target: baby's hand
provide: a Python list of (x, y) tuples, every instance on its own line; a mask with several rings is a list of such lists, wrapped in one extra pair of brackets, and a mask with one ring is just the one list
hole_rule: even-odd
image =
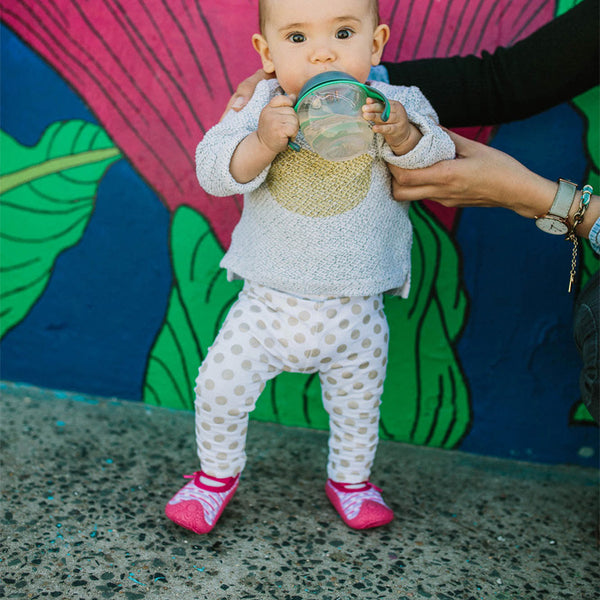
[(399, 156), (405, 154), (414, 148), (422, 137), (421, 133), (416, 126), (409, 122), (406, 112), (403, 106), (400, 102), (393, 100), (389, 100), (390, 108), (390, 115), (387, 121), (382, 121), (383, 105), (372, 98), (367, 98), (367, 103), (363, 107), (363, 117), (368, 121), (373, 122), (373, 132), (383, 134), (386, 141), (394, 153)]
[(279, 95), (274, 97), (262, 111), (259, 120), (257, 131), (257, 135), (261, 143), (270, 150), (275, 153), (283, 152), (287, 147), (289, 140), (294, 138), (298, 132), (299, 124), (297, 116), (293, 108), (294, 98), (289, 96)]

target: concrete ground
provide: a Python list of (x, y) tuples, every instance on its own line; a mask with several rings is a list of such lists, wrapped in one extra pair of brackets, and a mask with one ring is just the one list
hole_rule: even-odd
[(162, 514), (166, 502), (184, 482), (180, 475), (196, 470), (192, 414), (111, 399), (92, 398), (5, 383), (1, 384), (1, 415), (0, 598), (203, 600), (273, 599), (278, 600), (422, 600), (597, 600), (600, 596), (598, 470), (578, 467), (539, 465), (382, 441), (372, 481), (384, 486), (385, 496), (397, 516), (390, 526), (359, 533), (346, 527), (330, 505), (323, 490), (327, 433), (251, 422), (248, 444), (249, 463), (238, 491), (214, 531), (202, 537), (175, 526)]

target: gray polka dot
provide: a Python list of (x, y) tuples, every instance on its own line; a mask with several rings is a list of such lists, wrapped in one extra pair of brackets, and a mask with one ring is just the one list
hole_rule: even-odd
[(301, 344), (305, 342), (306, 340), (306, 338), (304, 334), (300, 333), (296, 333), (294, 336), (294, 340), (298, 343)]
[(354, 304), (351, 309), (352, 313), (355, 315), (357, 315), (361, 313), (362, 311), (362, 307), (358, 304)]
[(362, 321), (365, 325), (369, 323), (371, 319), (371, 315), (370, 314), (366, 314)]
[(238, 318), (242, 316), (243, 315), (243, 311), (240, 309), (236, 309), (233, 313), (233, 317)]
[(338, 345), (337, 349), (336, 349), (338, 353), (342, 353), (346, 352), (347, 348), (347, 345), (343, 344), (339, 346)]
[(380, 324), (376, 324), (373, 329), (376, 334), (379, 334), (382, 330), (382, 328)]
[[(217, 442), (222, 442), (225, 440), (225, 436), (222, 434), (218, 434), (214, 436), (214, 441)], [(228, 457), (224, 456), (223, 459)]]
[(228, 340), (232, 338), (234, 334), (233, 331), (229, 330), (225, 332), (223, 336), (223, 339)]
[(330, 345), (334, 344), (336, 341), (336, 336), (332, 334), (327, 334), (324, 339), (325, 343), (329, 344)]
[(225, 369), (222, 373), (222, 376), (224, 380), (231, 380), (234, 378), (234, 374), (233, 370), (229, 369)]
[(297, 326), (299, 324), (299, 320), (295, 317), (292, 316), (288, 318), (288, 324), (293, 327)]
[(215, 363), (219, 363), (223, 362), (225, 357), (224, 356), (222, 353), (216, 353), (213, 359)]
[(289, 297), (286, 301), (288, 305), (294, 307), (298, 305), (298, 301), (294, 298)]
[(258, 320), (256, 323), (257, 327), (262, 330), (265, 330), (267, 327), (264, 321), (262, 320)]
[(245, 393), (246, 389), (245, 386), (241, 385), (239, 385), (234, 388), (234, 392), (236, 396), (241, 396)]
[(306, 322), (306, 321), (310, 320), (311, 317), (310, 312), (305, 310), (306, 311), (301, 311), (298, 316), (301, 320)]
[(250, 326), (246, 323), (244, 322), (240, 324), (238, 328), (240, 332), (247, 333), (249, 330), (250, 332)]
[(349, 321), (348, 319), (344, 319), (340, 321), (339, 326), (342, 329), (346, 329), (349, 325)]
[(215, 382), (211, 379), (206, 379), (204, 382), (204, 388), (207, 390), (213, 390), (215, 387)]
[(250, 306), (250, 311), (254, 313), (258, 313), (262, 312), (261, 309), (262, 308), (258, 305), (254, 304)]
[(368, 373), (368, 378), (372, 380), (376, 378), (378, 375), (378, 371), (374, 370), (373, 370)]
[(231, 349), (231, 350), (234, 355), (238, 355), (242, 353), (243, 351), (243, 350), (242, 346), (238, 344), (234, 344)]
[(241, 365), (243, 370), (248, 371), (252, 369), (252, 363), (251, 361), (246, 359), (247, 360), (242, 361)]
[(268, 348), (270, 349), (274, 348), (275, 344), (275, 340), (272, 338), (268, 338), (264, 341), (264, 345)]
[(216, 404), (223, 406), (227, 404), (227, 398), (224, 396), (218, 396), (215, 400)]
[(222, 424), (226, 421), (225, 420), (223, 417), (219, 416), (216, 417), (215, 416), (213, 420), (215, 424)]
[(368, 348), (372, 345), (372, 341), (368, 338), (366, 338), (361, 342), (361, 346), (366, 349), (367, 348)]
[(326, 316), (330, 319), (334, 319), (337, 314), (337, 310), (332, 308), (331, 308), (326, 311)]

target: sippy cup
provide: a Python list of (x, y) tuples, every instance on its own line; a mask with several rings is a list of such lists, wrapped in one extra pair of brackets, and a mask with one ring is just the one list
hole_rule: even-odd
[(337, 71), (332, 71), (320, 74), (308, 80), (301, 90), (294, 108), (298, 116), (300, 128), (304, 137), (313, 150), (327, 160), (342, 161), (351, 159), (367, 152), (374, 135), (370, 125), (363, 117), (361, 109), (369, 96), (385, 104), (382, 121), (388, 121), (390, 110), (389, 102), (382, 93), (345, 73)]

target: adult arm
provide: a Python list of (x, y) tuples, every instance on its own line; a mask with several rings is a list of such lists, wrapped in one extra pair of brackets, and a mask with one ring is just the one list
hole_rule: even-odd
[[(395, 199), (401, 201), (412, 201), (428, 198), (450, 207), (474, 206), (507, 208), (526, 218), (532, 218), (546, 214), (553, 202), (557, 189), (557, 183), (539, 176), (505, 153), (475, 141), (467, 139), (453, 132), (448, 132), (456, 147), (457, 159), (442, 161), (424, 169), (410, 170), (389, 166), (393, 176), (393, 190)], [(574, 232), (581, 237), (590, 238), (590, 231), (600, 216), (600, 197), (593, 195), (583, 221)], [(569, 217), (571, 221), (578, 207), (578, 202), (574, 202)]]
[(420, 88), (436, 110), (442, 124), (449, 127), (499, 124), (528, 117), (569, 100), (598, 84), (600, 77), (599, 0), (585, 0), (573, 8), (550, 22), (526, 38), (507, 48), (499, 48), (492, 53), (483, 52), (481, 57), (473, 56), (425, 59), (398, 63), (383, 62), (393, 85), (414, 85)]

